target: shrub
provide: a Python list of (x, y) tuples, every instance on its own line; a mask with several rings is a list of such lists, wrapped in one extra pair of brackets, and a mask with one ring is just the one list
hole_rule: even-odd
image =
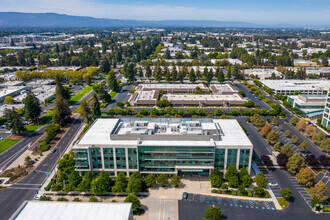
[(90, 202), (99, 202), (99, 199), (95, 196), (91, 195), (93, 196), (90, 196), (89, 201)]
[(237, 192), (234, 190), (232, 190), (231, 194), (235, 196), (237, 195)]
[(82, 200), (77, 197), (73, 199), (73, 202), (82, 202)]
[(60, 197), (56, 200), (59, 201), (67, 201), (69, 200), (63, 197)]

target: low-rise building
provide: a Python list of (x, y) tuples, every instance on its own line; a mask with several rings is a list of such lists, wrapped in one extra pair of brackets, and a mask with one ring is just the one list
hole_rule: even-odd
[(204, 106), (211, 105), (232, 106), (242, 106), (247, 100), (243, 98), (239, 95), (238, 94), (224, 95), (214, 95), (200, 94), (202, 95), (196, 94), (185, 94), (180, 95), (176, 94), (165, 94), (162, 98), (163, 100), (167, 100), (171, 102), (174, 105), (193, 105)]
[(309, 118), (314, 119), (318, 116), (323, 114), (324, 107), (326, 100), (327, 96), (325, 95), (311, 95), (301, 94), (303, 95), (293, 96), (288, 96), (288, 97), (287, 101), (294, 107), (301, 111), (305, 116)]
[(103, 170), (107, 172), (112, 176), (117, 176), (118, 173), (123, 172), (128, 176), (136, 171), (146, 174), (152, 173), (155, 174), (182, 174), (186, 173), (190, 174), (209, 175), (210, 171), (216, 167), (225, 172), (229, 166), (234, 165), (239, 169), (244, 167), (250, 172), (253, 148), (252, 144), (236, 120), (230, 119), (213, 119), (205, 118), (195, 119), (173, 118), (122, 118), (120, 119), (97, 119), (86, 132), (82, 138), (74, 145), (73, 149), (74, 153), (76, 170), (82, 173), (92, 171), (97, 173)]
[(22, 94), (26, 93), (27, 87), (23, 86), (10, 86), (0, 89), (0, 103), (4, 101), (4, 99), (8, 96), (14, 97), (19, 95)]
[(112, 203), (70, 202), (46, 201), (25, 201), (11, 217), (10, 220), (44, 220), (46, 219), (51, 220), (64, 219), (68, 220), (87, 219), (97, 219), (104, 220), (108, 219), (123, 220), (133, 220), (132, 203)]
[(305, 94), (325, 94), (327, 91), (330, 84), (330, 80), (290, 80), (284, 79), (286, 80), (261, 80), (260, 82), (264, 85), (268, 87), (273, 90), (274, 94), (283, 93), (281, 94), (288, 95), (292, 95), (296, 92), (297, 92)]
[(211, 87), (210, 88), (213, 94), (217, 94), (228, 95), (238, 94), (238, 90), (237, 90), (232, 86), (229, 84), (213, 84), (209, 86)]
[(275, 77), (282, 77), (282, 73), (274, 69), (267, 69), (255, 68), (253, 69), (246, 69), (244, 70), (244, 74), (249, 75), (253, 75), (257, 77), (259, 79), (269, 79), (271, 78), (273, 73), (275, 74)]
[[(55, 98), (56, 85), (42, 85), (40, 86), (35, 88), (31, 90), (38, 99), (40, 103), (45, 103), (47, 99), (51, 100)], [(14, 98), (14, 102), (17, 103), (23, 103), (23, 101), (26, 97), (27, 96), (27, 92), (24, 92)]]
[(159, 95), (159, 91), (157, 90), (152, 90), (148, 91), (149, 90), (145, 91), (135, 91), (133, 95), (132, 94), (128, 101), (132, 105), (155, 105), (158, 99)]
[(206, 85), (202, 84), (141, 84), (135, 88), (137, 89), (135, 90), (148, 91), (154, 90), (161, 91), (161, 90), (168, 93), (193, 93), (196, 91), (196, 87), (199, 87), (202, 91), (204, 93), (209, 91), (208, 87)]

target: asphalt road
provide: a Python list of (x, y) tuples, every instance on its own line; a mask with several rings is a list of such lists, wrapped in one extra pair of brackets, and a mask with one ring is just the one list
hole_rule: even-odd
[(259, 100), (259, 98), (255, 96), (253, 92), (249, 90), (246, 86), (239, 84), (236, 85), (236, 86), (238, 90), (243, 90), (246, 95), (246, 97), (250, 100), (251, 100), (256, 104), (260, 105), (260, 108), (264, 108), (268, 110), (269, 110), (272, 108), (264, 102), (265, 101)]
[(56, 165), (57, 162), (65, 151), (81, 127), (83, 122), (79, 119), (74, 123), (69, 130), (62, 139), (61, 139), (56, 148), (56, 152), (51, 154), (36, 168), (35, 172), (31, 173), (18, 183), (6, 189), (0, 190), (0, 219), (9, 219), (10, 217), (18, 208), (25, 200), (31, 200), (38, 191), (48, 176), (45, 174), (52, 171)]
[(122, 102), (123, 103), (129, 99), (130, 98), (130, 94), (129, 91), (134, 89), (134, 87), (133, 85), (129, 85), (127, 86), (123, 86), (120, 92), (118, 92), (114, 99), (110, 101), (112, 102), (104, 109), (101, 110), (106, 111), (110, 109), (110, 108), (114, 108), (118, 107), (116, 103), (118, 102)]

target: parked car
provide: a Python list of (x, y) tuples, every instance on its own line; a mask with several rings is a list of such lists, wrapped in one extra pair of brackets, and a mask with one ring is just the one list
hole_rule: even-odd
[(55, 153), (56, 151), (56, 149), (52, 149), (51, 152), (51, 153)]
[(268, 186), (272, 186), (275, 187), (279, 185), (275, 182), (272, 182), (268, 183)]
[(186, 192), (184, 192), (182, 197), (183, 199), (187, 199), (188, 197), (188, 193)]
[(40, 197), (42, 197), (38, 194), (36, 194), (33, 198), (36, 200), (40, 200)]

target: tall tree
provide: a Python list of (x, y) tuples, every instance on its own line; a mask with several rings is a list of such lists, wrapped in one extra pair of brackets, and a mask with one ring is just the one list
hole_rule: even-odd
[(62, 126), (64, 125), (69, 121), (71, 113), (69, 106), (69, 102), (67, 99), (70, 94), (68, 96), (68, 93), (66, 89), (64, 89), (59, 79), (57, 79), (56, 82), (56, 94), (54, 111), (53, 118), (53, 124), (58, 124)]
[(80, 105), (80, 113), (83, 118), (85, 122), (89, 124), (91, 121), (92, 123), (91, 110), (87, 102), (87, 100), (86, 102), (85, 100), (81, 102)]
[(33, 92), (29, 91), (26, 97), (23, 102), (24, 104), (24, 111), (25, 109), (24, 115), (26, 120), (35, 121), (37, 120), (41, 113), (41, 109), (40, 104), (38, 99), (34, 94)]
[(5, 109), (4, 114), (4, 118), (6, 119), (7, 129), (12, 130), (13, 133), (16, 134), (20, 134), (24, 132), (25, 130), (21, 117), (18, 114), (15, 108), (14, 107), (11, 109)]
[(194, 69), (192, 68), (189, 74), (189, 78), (190, 82), (194, 83), (196, 81), (196, 77)]
[(108, 85), (110, 89), (110, 90), (118, 92), (119, 91), (119, 87), (118, 83), (116, 79), (115, 71), (113, 70), (111, 70), (109, 74), (108, 81)]
[(98, 98), (96, 94), (93, 95), (92, 111), (92, 118), (95, 119), (100, 117), (101, 115), (100, 105), (99, 102)]

